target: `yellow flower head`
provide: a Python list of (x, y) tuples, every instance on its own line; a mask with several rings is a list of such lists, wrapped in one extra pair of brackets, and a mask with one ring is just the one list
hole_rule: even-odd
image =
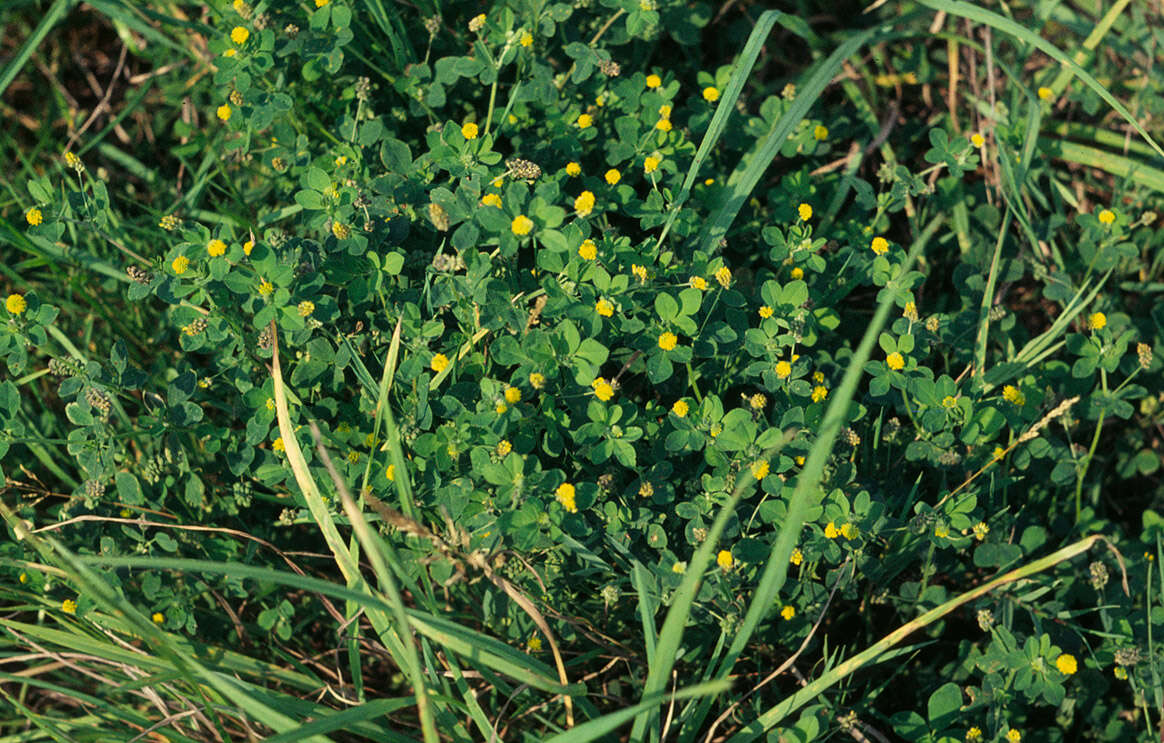
[[(1011, 728), (1006, 734), (1006, 740), (1010, 743), (1020, 743), (1022, 737), (1020, 732), (1018, 730)], [(1044, 89), (1040, 89), (1041, 92)]]
[(705, 100), (709, 102), (716, 102), (720, 96), (719, 90), (713, 86), (703, 88), (702, 95)]
[(829, 129), (823, 125), (818, 124), (814, 127), (813, 134), (814, 138), (819, 141), (823, 141), (827, 139), (829, 135)]
[(797, 566), (801, 565), (803, 561), (803, 553), (799, 548), (795, 548), (790, 556), (790, 563)]
[(505, 389), (504, 396), (508, 404), (515, 404), (521, 400), (522, 396), (521, 390), (518, 387), (510, 386)]
[(1114, 223), (1116, 214), (1108, 209), (1104, 209), (1099, 212), (1097, 219), (1100, 223), (1106, 226), (1109, 226)]
[(528, 380), (530, 384), (535, 390), (543, 387), (545, 383), (545, 378), (543, 374), (535, 372), (529, 374)]
[(258, 290), (260, 296), (266, 297), (273, 293), (274, 287), (272, 283), (265, 278), (262, 278)]
[(241, 45), (245, 44), (249, 37), (250, 33), (248, 29), (242, 26), (237, 26), (232, 29), (230, 36), (231, 40), (237, 45)]
[(216, 257), (224, 255), (227, 247), (224, 241), (216, 238), (209, 241), (207, 248), (208, 254), (212, 257)]
[(338, 221), (332, 223), (331, 231), (337, 240), (346, 240), (351, 234), (351, 228), (347, 225)]
[(1016, 387), (1012, 385), (1006, 385), (1003, 390), (1002, 394), (1004, 399), (1018, 407), (1022, 407), (1026, 402), (1024, 393)]
[(660, 118), (657, 122), (655, 126), (656, 129), (665, 132), (670, 132), (672, 129), (672, 124), (668, 118)]
[(687, 563), (684, 561), (678, 561), (672, 565), (672, 572), (676, 574), (682, 575), (686, 573)]
[(904, 368), (905, 362), (903, 355), (896, 351), (891, 353), (887, 356), (886, 363), (889, 368), (894, 371), (899, 371)]
[(563, 483), (555, 490), (555, 497), (565, 510), (571, 513), (577, 513), (576, 500), (576, 491), (574, 486), (569, 483)]
[(594, 391), (595, 396), (600, 400), (605, 402), (613, 398), (614, 390), (613, 386), (602, 377), (598, 377), (593, 381), (591, 385)]
[(774, 371), (777, 377), (781, 379), (787, 379), (791, 373), (791, 364), (786, 361), (782, 360), (775, 363)]
[(1073, 655), (1064, 653), (1058, 656), (1055, 663), (1058, 670), (1065, 675), (1071, 675), (1077, 672), (1077, 662)]
[(729, 571), (732, 567), (734, 563), (734, 559), (732, 553), (728, 550), (721, 550), (717, 556), (717, 563), (721, 569), (725, 572)]
[(243, 251), (246, 256), (250, 256), (253, 250), (255, 244), (253, 240), (247, 240), (243, 245)]
[(473, 122), (466, 122), (461, 128), (461, 133), (466, 140), (472, 140), (477, 138), (479, 131), (478, 125)]
[(822, 385), (818, 385), (813, 388), (811, 395), (812, 402), (820, 402), (826, 399), (829, 391), (828, 388)]
[(534, 40), (533, 36), (528, 31), (523, 33), (521, 37), (519, 42), (522, 47), (527, 47), (531, 46)]
[(790, 273), (791, 279), (798, 280), (803, 279), (804, 274), (804, 270), (799, 267), (794, 267)]
[(801, 203), (798, 207), (798, 214), (801, 221), (807, 221), (811, 219), (813, 214), (813, 210), (811, 205), (806, 203)]
[(596, 259), (597, 253), (596, 245), (592, 239), (585, 239), (579, 248), (579, 255), (585, 260), (591, 261)]
[(164, 615), (160, 612), (154, 612), (151, 618), (154, 623), (159, 625), (164, 624), (165, 620)]
[(183, 255), (179, 255), (172, 262), (171, 267), (176, 275), (180, 275), (188, 269), (190, 262), (188, 258)]
[(531, 219), (524, 215), (519, 215), (512, 220), (511, 229), (514, 235), (521, 236), (529, 234), (534, 227), (534, 223)]
[(785, 605), (781, 610), (780, 614), (783, 619), (787, 621), (793, 619), (796, 613), (794, 607), (790, 605)]
[(395, 477), (395, 464), (389, 464), (385, 471), (386, 478), (390, 481), (394, 481)]
[(693, 288), (700, 290), (706, 290), (708, 287), (708, 282), (702, 276), (692, 276), (689, 281), (689, 285)]
[(652, 74), (647, 76), (646, 81), (646, 86), (652, 89), (660, 87), (662, 83), (661, 79), (657, 74)]
[(656, 171), (661, 161), (660, 158), (653, 156), (649, 156), (644, 159), (644, 171), (647, 175)]
[(674, 333), (668, 331), (661, 334), (658, 339), (658, 346), (665, 351), (673, 350), (676, 347), (678, 339)]
[(496, 450), (499, 456), (504, 457), (508, 455), (512, 450), (512, 444), (507, 440), (502, 440), (497, 445)]
[(604, 317), (612, 317), (614, 310), (614, 306), (609, 300), (602, 298), (596, 302), (595, 309), (598, 314)]
[(854, 540), (858, 535), (858, 530), (856, 526), (850, 523), (846, 523), (840, 528), (841, 536), (847, 540)]
[(972, 527), (972, 531), (976, 540), (979, 541), (983, 541), (989, 532), (989, 526), (983, 522), (979, 522)]
[(769, 474), (770, 470), (770, 465), (768, 461), (764, 460), (760, 460), (753, 462), (750, 466), (750, 472), (756, 480), (761, 480)]
[(873, 239), (870, 248), (877, 255), (883, 255), (889, 250), (889, 242), (884, 238), (879, 236)]
[(33, 207), (28, 210), (25, 214), (26, 221), (31, 226), (39, 226), (43, 221), (43, 214), (39, 208)]
[(304, 300), (298, 304), (297, 309), (299, 315), (305, 318), (310, 316), (315, 311), (315, 306), (313, 302), (309, 300)]
[(13, 293), (6, 298), (5, 306), (7, 311), (13, 315), (20, 315), (27, 309), (27, 302), (22, 295)]
[(728, 288), (731, 282), (732, 276), (730, 269), (724, 265), (716, 271), (714, 275), (718, 283), (724, 288)]
[(772, 317), (774, 313), (774, 309), (767, 305), (763, 305), (758, 309), (758, 313), (761, 318), (766, 319)]
[(639, 279), (640, 283), (645, 283), (647, 279), (647, 270), (645, 266), (641, 266), (637, 264), (632, 264), (632, 274)]
[(678, 400), (672, 406), (671, 410), (678, 418), (685, 418), (689, 411), (689, 407), (688, 403), (682, 400)]
[(574, 207), (577, 214), (582, 217), (587, 216), (592, 213), (596, 201), (594, 195), (591, 191), (587, 190), (581, 193), (574, 201)]
[(840, 533), (836, 526), (834, 521), (830, 521), (826, 526), (824, 532), (825, 537), (829, 539), (836, 539), (840, 534)]
[(434, 355), (430, 361), (430, 367), (434, 372), (439, 373), (443, 371), (449, 365), (449, 361), (448, 357), (440, 353)]
[(604, 179), (609, 185), (614, 185), (618, 183), (621, 177), (620, 172), (616, 169), (609, 169), (604, 175)]
[(77, 604), (73, 599), (67, 599), (62, 602), (61, 609), (64, 613), (72, 615), (76, 614)]
[(1089, 316), (1088, 321), (1088, 326), (1092, 331), (1103, 329), (1107, 324), (1107, 319), (1105, 314), (1101, 312), (1097, 312)]
[(579, 163), (571, 161), (565, 166), (565, 170), (568, 176), (573, 177), (580, 175), (581, 171), (581, 167)]
[(486, 14), (479, 14), (470, 20), (468, 27), (469, 31), (475, 33), (483, 27), (486, 21)]
[(1051, 88), (1044, 86), (1038, 88), (1037, 92), (1038, 96), (1041, 100), (1048, 100), (1052, 98), (1053, 92)]
[(232, 113), (231, 107), (227, 104), (223, 104), (216, 109), (216, 114), (219, 119), (224, 122), (228, 121)]
[(481, 201), (482, 205), (500, 208), (502, 207), (502, 200), (499, 194), (491, 193), (482, 197)]
[(592, 117), (588, 114), (581, 114), (577, 119), (576, 123), (579, 128), (584, 129), (592, 126), (593, 122)]
[(971, 137), (970, 140), (972, 144), (975, 148), (982, 148), (985, 144), (985, 140), (984, 136), (980, 133), (975, 132)]

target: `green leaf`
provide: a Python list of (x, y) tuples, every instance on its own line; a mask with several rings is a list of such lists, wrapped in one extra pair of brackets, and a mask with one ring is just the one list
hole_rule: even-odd
[(116, 488), (120, 499), (126, 505), (141, 505), (144, 501), (140, 485), (133, 474), (126, 472), (118, 472), (115, 477)]
[(962, 703), (962, 693), (960, 687), (951, 681), (942, 686), (929, 697), (927, 705), (927, 715), (931, 729), (936, 731), (944, 729), (954, 722)]
[(66, 405), (66, 414), (69, 420), (76, 425), (81, 426), (91, 425), (94, 421), (89, 408), (77, 402), (73, 402)]
[(331, 178), (326, 172), (315, 166), (310, 166), (306, 174), (306, 181), (308, 186), (316, 191), (322, 192), (330, 188), (332, 184)]
[(323, 209), (322, 196), (320, 192), (314, 190), (304, 189), (296, 192), (294, 198), (297, 204), (306, 209), (315, 210)]
[(543, 229), (537, 234), (538, 240), (542, 246), (549, 250), (560, 253), (568, 251), (569, 248), (567, 240), (561, 232), (551, 229)]
[(669, 323), (676, 317), (679, 312), (679, 305), (671, 295), (661, 291), (655, 298), (654, 306), (656, 312), (663, 323)]

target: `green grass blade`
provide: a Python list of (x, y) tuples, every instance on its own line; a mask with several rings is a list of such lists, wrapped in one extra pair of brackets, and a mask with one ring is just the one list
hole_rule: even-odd
[(793, 130), (807, 114), (809, 110), (838, 72), (845, 60), (884, 31), (879, 27), (865, 30), (850, 37), (827, 58), (816, 66), (797, 86), (797, 94), (789, 108), (775, 123), (767, 136), (754, 153), (746, 154), (727, 181), (729, 197), (710, 218), (700, 239), (701, 248), (710, 251), (724, 237), (739, 211)]
[(635, 560), (631, 573), (632, 584), (637, 592), (639, 613), (643, 628), (645, 654), (649, 661), (654, 658), (657, 639), (657, 632), (654, 618), (658, 607), (654, 597), (650, 591), (651, 574), (639, 561)]
[(721, 137), (733, 112), (744, 85), (749, 77), (765, 41), (774, 25), (784, 14), (774, 10), (764, 12), (757, 21), (734, 68), (728, 84), (722, 94), (711, 121), (685, 177), (683, 184), (660, 234), (656, 247), (661, 245), (687, 199), (704, 163)]
[[(565, 687), (557, 681), (555, 672), (551, 667), (494, 638), (461, 626), (452, 620), (427, 614), (418, 610), (408, 609), (409, 622), (417, 632), (453, 650), (476, 664), (480, 664), (549, 693), (578, 695), (585, 692), (584, 685), (576, 683)], [(194, 573), (201, 572), (265, 581), (310, 593), (316, 593), (346, 601), (354, 601), (371, 610), (391, 613), (392, 605), (380, 598), (337, 583), (277, 570), (232, 563), (174, 558), (88, 557), (83, 560), (86, 565), (146, 569), (175, 570)]]
[(1164, 157), (1164, 151), (1126, 107), (1092, 76), (1062, 50), (1016, 22), (979, 6), (960, 0), (917, 0), (921, 5), (956, 16), (987, 25), (1012, 36), (1038, 49), (1054, 59), (1076, 76), (1131, 125), (1134, 130), (1150, 145), (1157, 154)]
[[(704, 683), (678, 690), (674, 694), (658, 693), (647, 696), (638, 704), (603, 716), (579, 725), (570, 730), (546, 739), (543, 743), (588, 743), (613, 732), (631, 720), (642, 716), (644, 712), (657, 709), (660, 705), (672, 699), (677, 701), (708, 694), (717, 694), (730, 689), (730, 684), (724, 680)], [(637, 740), (632, 733), (632, 740)]]
[[(439, 743), (439, 736), (436, 729), (422, 670), (403, 601), (384, 554), (391, 551), (391, 547), (373, 533), (321, 445), (319, 450), (327, 468), (334, 480), (340, 495), (343, 508), (348, 517), (354, 532), (370, 561), (382, 591), (386, 593), (393, 610), (396, 628), (408, 634), (399, 640), (404, 650), (405, 669), (412, 685), (425, 743)], [(318, 443), (320, 436), (318, 427), (312, 421), (311, 428)], [(389, 375), (389, 368), (386, 364), (385, 377)], [(392, 555), (393, 562), (400, 563)]]
[[(20, 539), (25, 540), (42, 555), (46, 562), (56, 565), (66, 572), (72, 586), (80, 593), (93, 599), (97, 606), (109, 614), (125, 616), (136, 634), (147, 641), (153, 652), (169, 662), (176, 669), (181, 671), (189, 683), (196, 687), (203, 685), (212, 689), (224, 699), (230, 700), (241, 713), (277, 731), (289, 730), (298, 726), (298, 722), (261, 701), (257, 695), (249, 692), (243, 683), (230, 676), (212, 670), (171, 642), (169, 635), (156, 626), (132, 605), (122, 599), (116, 590), (84, 562), (54, 539), (33, 534), (11, 510), (0, 502), (0, 514)], [(331, 743), (327, 736), (312, 736), (311, 743)], [(81, 633), (71, 633), (76, 636), (62, 642), (67, 646), (80, 640)], [(138, 665), (142, 656), (134, 653), (131, 663)]]
[(1147, 164), (1141, 161), (1105, 150), (1069, 141), (1048, 139), (1044, 137), (1040, 139), (1040, 149), (1048, 156), (1102, 170), (1115, 176), (1130, 180), (1138, 185), (1164, 193), (1164, 170)]
[[(264, 743), (299, 743), (314, 735), (345, 731), (349, 731), (358, 723), (367, 722), (414, 705), (416, 701), (411, 697), (398, 699), (378, 699), (305, 723), (297, 729), (266, 738)], [(412, 743), (414, 739), (388, 728), (380, 727), (383, 736), (375, 739), (387, 743)]]
[[(655, 652), (649, 660), (649, 670), (641, 699), (645, 700), (650, 695), (662, 693), (674, 667), (693, 605), (701, 584), (703, 575), (712, 563), (712, 555), (719, 546), (719, 539), (746, 490), (756, 482), (749, 472), (744, 472), (738, 477), (736, 486), (731, 496), (720, 508), (704, 540), (691, 558), (683, 580), (673, 596), (672, 603), (659, 634)], [(637, 716), (630, 740), (641, 740), (647, 724), (656, 723), (657, 708), (650, 706)], [(782, 441), (765, 452), (765, 457), (784, 446), (790, 437), (787, 433)]]
[(0, 95), (1, 97), (52, 29), (75, 4), (77, 0), (56, 0), (44, 14), (40, 22), (21, 48), (0, 73)]
[[(773, 608), (776, 597), (786, 581), (790, 555), (796, 547), (808, 511), (820, 488), (821, 477), (837, 436), (847, 418), (850, 404), (881, 331), (895, 305), (893, 293), (886, 292), (854, 353), (835, 395), (831, 400), (789, 502), (787, 513), (746, 613), (715, 675), (718, 680), (727, 677), (761, 622)], [(907, 257), (898, 270), (897, 276), (902, 276), (911, 269), (945, 218), (937, 216), (915, 240)], [(683, 740), (691, 740), (706, 717), (712, 698), (702, 700), (694, 715), (685, 722)]]
[(796, 692), (769, 709), (735, 735), (728, 739), (728, 743), (747, 743), (758, 738), (804, 704), (816, 698), (827, 689), (861, 668), (888, 659), (895, 645), (912, 633), (933, 623), (960, 607), (1005, 585), (1028, 578), (1065, 561), (1087, 552), (1095, 543), (1105, 539), (1100, 535), (1093, 535), (1059, 550), (1052, 554), (1009, 572), (976, 588), (958, 595), (900, 627), (863, 651), (841, 662)]

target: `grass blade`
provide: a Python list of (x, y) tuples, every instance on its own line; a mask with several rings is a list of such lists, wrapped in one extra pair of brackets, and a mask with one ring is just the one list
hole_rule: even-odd
[(724, 237), (739, 211), (793, 130), (807, 114), (809, 110), (840, 69), (845, 60), (884, 31), (879, 27), (863, 31), (850, 37), (827, 58), (816, 66), (799, 85), (796, 97), (785, 113), (776, 122), (767, 136), (755, 152), (744, 156), (726, 184), (731, 194), (709, 220), (700, 239), (700, 243), (704, 250), (711, 250)]
[(56, 0), (44, 14), (39, 24), (20, 49), (0, 74), (0, 95), (1, 97), (51, 30), (75, 4), (75, 0)]
[[(743, 619), (715, 675), (718, 680), (726, 678), (764, 617), (773, 609), (774, 600), (786, 581), (790, 555), (795, 548), (808, 511), (836, 439), (848, 414), (849, 406), (873, 349), (894, 305), (894, 295), (888, 291), (882, 298), (850, 362), (835, 396), (830, 403), (789, 502), (787, 514), (776, 540), (773, 544), (758, 585)], [(897, 275), (902, 276), (910, 270), (944, 219), (937, 216), (915, 241)], [(714, 698), (703, 700), (684, 728), (683, 740), (691, 740), (704, 720)]]
[(977, 588), (961, 594), (905, 624), (862, 652), (840, 663), (817, 679), (766, 711), (758, 718), (728, 740), (728, 743), (745, 743), (754, 740), (804, 704), (819, 696), (823, 691), (865, 666), (886, 660), (893, 647), (910, 634), (935, 622), (961, 606), (1006, 585), (1027, 578), (1086, 552), (1097, 542), (1106, 539), (1101, 535), (1093, 535), (1022, 567), (1011, 571)]
[(1164, 151), (1125, 106), (1091, 75), (1062, 50), (1016, 22), (979, 6), (960, 0), (918, 0), (921, 5), (990, 26), (1033, 46), (1053, 58), (1090, 88), (1126, 121), (1160, 156), (1164, 157)]

